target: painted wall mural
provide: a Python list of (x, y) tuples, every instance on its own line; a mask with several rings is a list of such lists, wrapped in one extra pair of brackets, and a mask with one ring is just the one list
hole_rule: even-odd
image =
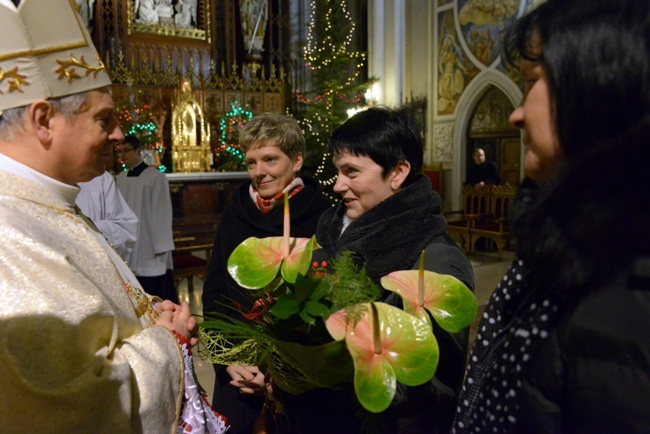
[[(455, 113), (457, 103), (470, 82), (481, 71), (487, 68), (494, 68), (502, 72), (521, 87), (522, 82), (517, 70), (510, 65), (505, 65), (499, 61), (505, 31), (520, 15), (542, 3), (545, 0), (453, 0), (454, 8), (447, 7), (438, 11), (437, 42), (437, 84), (436, 115), (449, 115)], [(451, 1), (438, 0), (438, 6), (448, 5)]]
[(520, 4), (520, 0), (458, 0), (459, 12), (459, 23), (463, 26), (472, 23), (478, 26), (491, 25), (495, 25), (504, 22), (513, 16), (518, 9)]
[(499, 56), (501, 49), (501, 43), (503, 32), (515, 19), (519, 10), (520, 0), (458, 0), (458, 20), (462, 34), (470, 51), (478, 62), (489, 67)]
[(492, 87), (481, 100), (474, 112), (469, 128), (471, 133), (481, 133), (507, 130), (512, 129), (509, 123), (509, 116), (513, 109), (512, 104), (503, 93)]
[(476, 76), (479, 71), (464, 52), (459, 43), (455, 28), (453, 11), (449, 10), (440, 15), (439, 27), (439, 34), (438, 57), (437, 63), (438, 71), (438, 88), (437, 109), (439, 114), (450, 114), (454, 112), (457, 103), (463, 91), (472, 78)]

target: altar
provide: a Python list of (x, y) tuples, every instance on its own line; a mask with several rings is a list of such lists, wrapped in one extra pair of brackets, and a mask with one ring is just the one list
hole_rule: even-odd
[[(84, 20), (90, 31), (101, 58), (113, 83), (112, 90), (118, 120), (124, 133), (136, 135), (142, 143), (144, 161), (166, 173), (196, 173), (246, 170), (238, 142), (238, 132), (246, 121), (255, 115), (264, 112), (284, 113), (288, 79), (284, 72), (289, 62), (276, 35), (268, 31), (270, 23), (280, 12), (263, 0), (249, 1), (240, 4), (227, 0), (107, 0), (100, 2), (81, 2), (87, 12)], [(121, 161), (116, 157), (109, 170), (120, 173)], [(246, 24), (254, 18), (256, 25), (252, 28)]]
[(212, 244), (224, 209), (231, 204), (232, 195), (242, 183), (248, 180), (247, 172), (206, 172), (202, 173), (172, 173), (166, 175), (169, 181), (173, 212), (173, 226), (174, 236), (180, 243), (189, 242), (196, 245), (205, 244)]

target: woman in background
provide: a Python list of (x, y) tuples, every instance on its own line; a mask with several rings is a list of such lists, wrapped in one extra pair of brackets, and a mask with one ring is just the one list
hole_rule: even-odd
[(516, 432), (521, 433), (619, 433), (648, 432), (650, 425), (650, 253), (650, 145), (650, 3), (645, 0), (549, 0), (519, 20), (505, 41), (509, 59), (518, 59), (526, 84), (523, 101), (510, 117), (511, 124), (522, 130), (525, 149), (525, 172), (528, 177), (515, 203), (513, 232), (517, 242), (517, 257), (487, 305), (471, 357), (454, 425), (454, 433)]
[[(248, 313), (253, 305), (249, 290), (239, 287), (227, 271), (227, 262), (231, 253), (241, 242), (250, 237), (260, 238), (282, 236), (284, 192), (289, 191), (291, 218), (291, 237), (308, 237), (314, 236), (319, 216), (332, 205), (323, 194), (320, 185), (313, 179), (296, 176), (302, 165), (305, 151), (305, 140), (297, 122), (289, 116), (271, 113), (257, 115), (245, 125), (240, 134), (240, 143), (246, 153), (245, 158), (250, 182), (244, 183), (233, 196), (232, 205), (224, 211), (215, 240), (202, 297), (204, 313), (218, 312), (243, 320), (239, 311), (233, 308), (233, 302), (239, 304), (243, 313)], [(229, 433), (251, 433), (253, 425), (260, 416), (265, 392), (264, 374), (256, 366), (248, 367), (215, 365), (215, 381), (213, 405), (228, 418), (231, 428)]]

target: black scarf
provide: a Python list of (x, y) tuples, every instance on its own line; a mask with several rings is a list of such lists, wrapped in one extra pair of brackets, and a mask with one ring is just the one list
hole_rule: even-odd
[(396, 192), (351, 222), (342, 234), (343, 217), (347, 208), (342, 204), (325, 212), (319, 222), (317, 233), (317, 241), (329, 257), (335, 258), (345, 251), (353, 251), (365, 264), (368, 275), (377, 283), (382, 277), (393, 271), (412, 268), (424, 248), (437, 236), (446, 232), (446, 220), (441, 214), (441, 198), (431, 187), (429, 179), (420, 175), (414, 183)]

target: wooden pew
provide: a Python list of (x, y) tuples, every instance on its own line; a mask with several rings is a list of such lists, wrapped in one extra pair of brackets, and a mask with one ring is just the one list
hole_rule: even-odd
[(479, 192), (474, 186), (468, 185), (464, 185), (462, 191), (462, 204), (463, 208), (461, 210), (445, 212), (444, 215), (447, 219), (447, 232), (450, 234), (458, 234), (461, 239), (461, 244), (465, 249), (466, 253), (472, 253), (471, 232), (475, 226), (480, 217), (489, 211), (489, 190), (484, 189)]
[[(175, 287), (178, 288), (178, 285), (183, 279), (188, 278), (188, 290), (193, 292), (193, 277), (195, 276), (204, 281), (206, 277), (213, 246), (213, 242), (203, 243), (198, 243), (194, 237), (179, 237), (174, 240), (176, 247), (172, 253), (173, 261), (173, 275)], [(197, 252), (203, 252), (203, 255), (196, 255)]]
[(469, 250), (470, 254), (474, 253), (476, 242), (479, 238), (484, 238), (495, 242), (498, 250), (498, 256), (499, 260), (503, 260), (503, 249), (508, 244), (510, 235), (509, 230), (510, 217), (509, 214), (511, 204), (516, 192), (516, 187), (509, 184), (490, 186), (483, 189), (488, 191), (489, 195), (489, 206), (488, 211), (479, 216), (470, 230), (470, 243)]

